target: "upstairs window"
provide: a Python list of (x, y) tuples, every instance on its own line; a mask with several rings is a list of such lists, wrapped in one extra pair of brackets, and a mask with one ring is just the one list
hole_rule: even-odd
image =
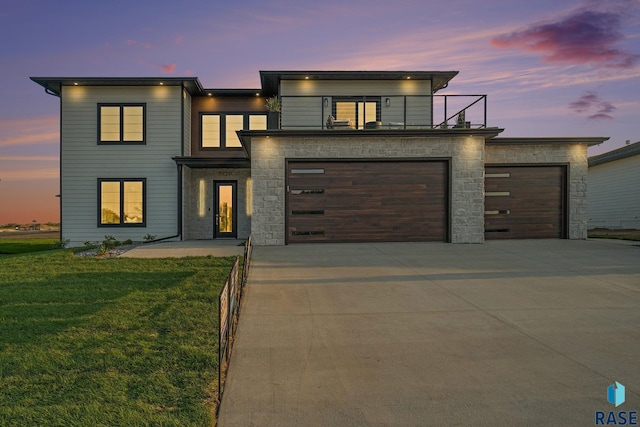
[(98, 126), (99, 130), (98, 141), (101, 144), (145, 144), (145, 104), (98, 104)]
[(241, 143), (235, 131), (246, 129), (249, 130), (265, 130), (267, 126), (267, 119), (265, 114), (255, 114), (230, 113), (226, 114), (201, 114), (201, 144), (202, 148), (226, 148), (237, 149), (242, 147)]
[(98, 179), (98, 204), (99, 208), (98, 217), (98, 226), (145, 226), (145, 179)]

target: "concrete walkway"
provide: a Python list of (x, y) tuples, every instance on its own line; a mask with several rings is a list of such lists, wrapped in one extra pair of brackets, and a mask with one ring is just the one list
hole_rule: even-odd
[(141, 258), (156, 258), (175, 257), (198, 256), (213, 256), (217, 257), (242, 255), (244, 251), (244, 244), (245, 240), (226, 239), (216, 239), (212, 240), (204, 240), (172, 241), (151, 243), (138, 246), (120, 255), (120, 257)]
[[(640, 247), (605, 241), (544, 240), (489, 242), (482, 245), (424, 244), (324, 244), (255, 248), (218, 426), (367, 426), (371, 425), (432, 426), (461, 425), (488, 426), (595, 425), (595, 411), (640, 411)], [(616, 409), (607, 402), (607, 387), (616, 380), (626, 386), (626, 403)]]

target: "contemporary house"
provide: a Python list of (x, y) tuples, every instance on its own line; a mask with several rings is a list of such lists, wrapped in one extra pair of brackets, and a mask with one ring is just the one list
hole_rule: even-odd
[[(60, 100), (62, 237), (77, 245), (109, 236), (140, 241), (145, 237), (187, 239), (246, 238), (251, 233), (258, 246), (318, 242), (428, 241), (481, 244), (485, 239), (552, 238), (586, 239), (587, 221), (587, 147), (605, 141), (607, 137), (499, 138), (503, 129), (487, 124), (487, 95), (439, 95), (458, 71), (260, 71), (260, 89), (204, 89), (197, 78), (31, 78)], [(274, 100), (279, 113), (267, 111), (266, 99)]]
[(613, 229), (640, 229), (640, 163), (640, 141), (606, 153), (588, 158), (588, 225), (590, 229), (599, 227)]

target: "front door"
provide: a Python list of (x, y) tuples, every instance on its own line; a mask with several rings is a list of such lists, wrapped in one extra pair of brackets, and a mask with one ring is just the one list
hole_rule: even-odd
[(215, 195), (215, 209), (214, 238), (237, 238), (237, 193), (236, 189), (237, 185), (237, 181), (214, 181)]

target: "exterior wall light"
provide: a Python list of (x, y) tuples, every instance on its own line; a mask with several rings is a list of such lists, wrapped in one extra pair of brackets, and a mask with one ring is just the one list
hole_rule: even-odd
[(324, 105), (324, 107), (328, 107), (329, 103), (329, 99), (325, 97), (323, 101)]
[(386, 98), (385, 99), (385, 103), (386, 107), (389, 107), (390, 105), (390, 98), (388, 97)]

